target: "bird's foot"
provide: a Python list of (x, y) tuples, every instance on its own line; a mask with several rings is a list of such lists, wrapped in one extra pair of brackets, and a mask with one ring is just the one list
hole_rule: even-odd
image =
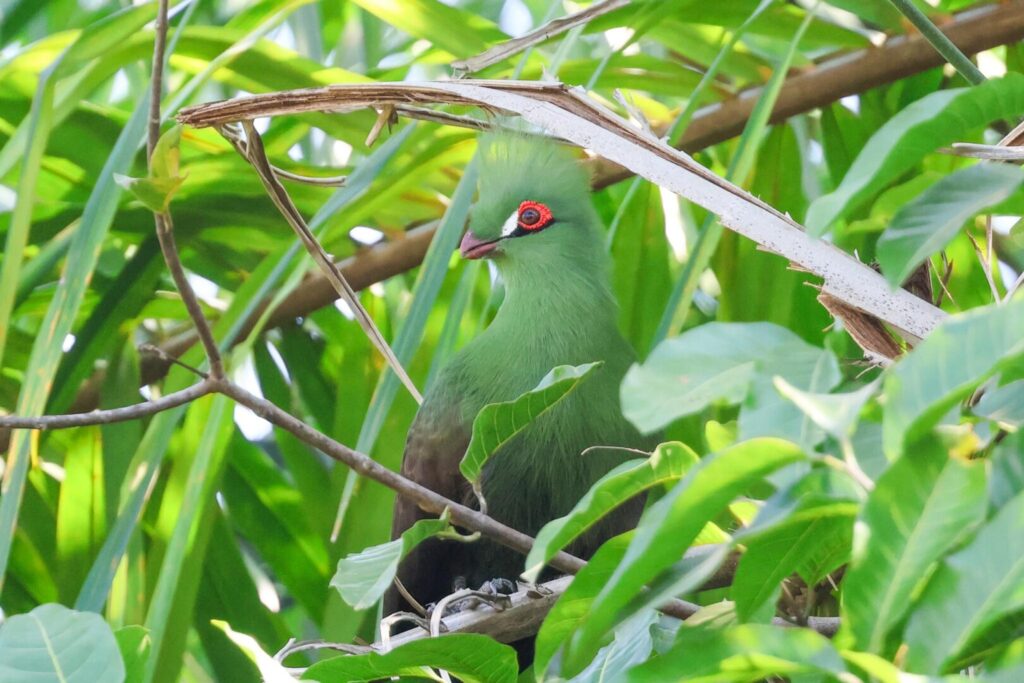
[(503, 578), (497, 578), (486, 581), (476, 590), (466, 588), (466, 582), (464, 577), (457, 577), (453, 582), (454, 592), (437, 602), (427, 605), (428, 615), (432, 618), (440, 608), (442, 618), (464, 611), (475, 609), (482, 605), (488, 605), (499, 611), (511, 606), (511, 600), (508, 596), (518, 591), (516, 582)]

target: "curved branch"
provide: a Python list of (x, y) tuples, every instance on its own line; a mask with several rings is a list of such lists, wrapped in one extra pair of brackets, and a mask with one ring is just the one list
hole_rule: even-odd
[(151, 401), (112, 409), (70, 414), (32, 417), (9, 415), (0, 417), (0, 427), (11, 429), (31, 429), (36, 430), (59, 429), (93, 425), (108, 424), (138, 419), (180, 406), (214, 391), (214, 383), (208, 379), (197, 384)]

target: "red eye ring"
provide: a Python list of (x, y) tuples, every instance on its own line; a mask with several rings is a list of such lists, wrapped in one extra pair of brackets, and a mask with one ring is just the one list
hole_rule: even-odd
[(523, 230), (528, 231), (537, 231), (549, 226), (553, 221), (553, 216), (549, 208), (544, 204), (533, 201), (524, 201), (519, 205), (517, 225)]

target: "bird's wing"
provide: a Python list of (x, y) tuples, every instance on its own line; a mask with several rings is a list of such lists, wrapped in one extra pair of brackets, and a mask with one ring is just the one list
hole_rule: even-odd
[[(403, 458), (402, 475), (456, 502), (465, 502), (471, 488), (459, 471), (459, 463), (469, 443), (470, 431), (462, 421), (454, 402), (433, 402), (428, 399), (419, 412), (409, 431)], [(459, 564), (458, 555), (462, 544), (429, 539), (421, 544), (401, 562), (398, 575), (404, 586), (421, 604), (433, 602), (450, 593)], [(399, 496), (395, 504), (391, 538), (397, 538), (417, 521), (435, 516), (424, 512), (413, 502)], [(385, 614), (410, 608), (392, 587), (386, 597), (384, 606)]]

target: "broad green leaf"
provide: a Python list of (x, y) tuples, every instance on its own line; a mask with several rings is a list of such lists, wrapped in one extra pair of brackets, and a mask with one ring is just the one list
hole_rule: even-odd
[(680, 629), (673, 648), (631, 671), (627, 680), (631, 683), (659, 683), (672, 680), (691, 680), (744, 683), (774, 677), (798, 677), (802, 674), (814, 674), (835, 677), (847, 673), (844, 662), (827, 638), (806, 628), (785, 628), (766, 625), (748, 624), (719, 629), (706, 626)]
[[(679, 417), (697, 412), (716, 402), (739, 403), (746, 397), (753, 381), (758, 377), (782, 376), (796, 386), (821, 392), (830, 389), (839, 380), (837, 363), (831, 353), (811, 346), (785, 328), (767, 323), (724, 323), (712, 322), (692, 329), (679, 336), (662, 342), (643, 363), (632, 366), (623, 380), (621, 394), (624, 415), (643, 432), (651, 432), (663, 427)], [(763, 406), (752, 405), (746, 412), (749, 432), (766, 427), (758, 413)], [(741, 414), (740, 429), (743, 434), (744, 419)], [(791, 411), (799, 417), (800, 413), (794, 407)]]
[(657, 624), (659, 615), (656, 610), (652, 609), (636, 613), (617, 627), (614, 632), (612, 641), (602, 648), (587, 668), (572, 679), (572, 683), (584, 683), (623, 680), (629, 670), (645, 661), (651, 656), (653, 647), (652, 627)]
[(99, 681), (118, 683), (125, 680), (125, 668), (113, 633), (102, 617), (96, 614), (77, 612), (56, 604), (44, 604), (25, 614), (13, 616), (0, 624), (0, 679), (7, 683), (91, 683)]
[(588, 492), (567, 515), (551, 521), (540, 530), (526, 560), (525, 579), (534, 582), (546, 564), (553, 556), (612, 510), (647, 489), (678, 480), (694, 465), (699, 462), (699, 457), (687, 446), (679, 442), (667, 442), (659, 445), (648, 460), (626, 462), (611, 471), (594, 484)]
[(515, 650), (486, 636), (474, 634), (451, 634), (413, 641), (384, 654), (346, 655), (317, 663), (303, 673), (302, 679), (332, 683), (343, 680), (351, 682), (372, 681), (397, 676), (434, 679), (423, 667), (442, 668), (465, 683), (515, 683), (518, 671)]
[(817, 199), (808, 210), (806, 225), (812, 235), (823, 235), (832, 225), (904, 173), (914, 167), (927, 155), (943, 146), (964, 138), (989, 122), (1002, 119), (1017, 120), (1024, 112), (1024, 75), (1010, 72), (1002, 78), (990, 80), (978, 86), (940, 91), (915, 101), (885, 123), (862, 148), (853, 164), (836, 190)]
[(908, 610), (916, 588), (936, 561), (983, 520), (987, 508), (986, 475), (983, 463), (965, 463), (950, 457), (937, 441), (928, 439), (915, 444), (914, 451), (899, 459), (881, 476), (866, 502), (856, 528), (853, 559), (843, 581), (844, 593), (843, 630), (850, 635), (855, 649), (890, 657), (893, 644), (891, 635)]
[[(913, 672), (934, 674), (944, 672), (953, 662), (970, 657), (972, 641), (984, 635), (989, 628), (1001, 619), (1024, 609), (1024, 493), (1019, 493), (1011, 500), (984, 526), (967, 546), (947, 559), (933, 575), (910, 617), (905, 635), (907, 645), (906, 668)], [(1004, 629), (1001, 636), (1005, 639), (1014, 638), (1014, 629)]]
[(1014, 429), (1018, 429), (1024, 425), (1024, 380), (1017, 380), (1001, 386), (993, 387), (986, 390), (977, 404), (972, 407), (972, 413), (993, 420)]
[(886, 453), (892, 458), (903, 452), (904, 444), (915, 439), (932, 427), (950, 408), (967, 395), (983, 380), (1024, 353), (1024, 299), (1018, 299), (1005, 305), (976, 309), (949, 319), (939, 326), (909, 354), (888, 371), (885, 380), (886, 405), (883, 424), (883, 441)]
[(475, 490), (479, 490), (482, 471), (486, 463), (505, 444), (532, 422), (549, 410), (570, 393), (592, 372), (604, 363), (594, 362), (576, 366), (559, 366), (551, 370), (534, 389), (511, 401), (492, 404), (483, 407), (474, 420), (471, 439), (466, 452), (460, 463), (460, 471), (473, 485)]
[(360, 552), (346, 556), (339, 561), (336, 572), (329, 584), (337, 589), (345, 601), (356, 610), (367, 609), (377, 602), (390, 586), (397, 572), (400, 561), (420, 543), (451, 528), (445, 515), (440, 519), (427, 519), (419, 520), (396, 540), (368, 548)]
[(855, 391), (841, 394), (818, 394), (804, 391), (794, 386), (781, 377), (774, 377), (774, 385), (780, 394), (791, 401), (818, 426), (831, 436), (840, 440), (850, 438), (856, 428), (858, 417), (864, 405), (878, 390), (879, 386), (877, 382), (870, 383)]
[(594, 600), (623, 557), (634, 532), (628, 532), (606, 541), (582, 569), (573, 577), (572, 581), (549, 612), (538, 632), (535, 648), (534, 668), (538, 673), (546, 673), (555, 661), (556, 654), (586, 619)]
[(261, 648), (258, 642), (250, 635), (234, 631), (227, 622), (220, 620), (214, 620), (213, 625), (223, 631), (231, 641), (241, 649), (249, 659), (255, 663), (264, 683), (291, 683), (295, 680), (284, 666)]
[(944, 177), (902, 208), (879, 239), (877, 245), (877, 259), (888, 282), (895, 288), (905, 281), (924, 260), (944, 246), (963, 226), (966, 221), (984, 209), (1007, 199), (1024, 181), (1024, 174), (1013, 165), (997, 163), (980, 163)]
[(625, 556), (594, 602), (590, 616), (573, 637), (566, 661), (567, 673), (579, 672), (594, 655), (601, 638), (622, 618), (623, 610), (634, 601), (645, 585), (678, 561), (706, 522), (718, 514), (738, 495), (767, 475), (784, 466), (806, 458), (801, 450), (791, 443), (776, 439), (764, 438), (747, 441), (705, 458), (662, 498), (646, 510)]
[[(820, 514), (798, 516), (764, 533), (755, 535), (751, 540), (737, 539), (747, 547), (737, 568), (730, 595), (735, 602), (737, 615), (741, 621), (756, 620), (760, 617), (771, 618), (775, 612), (774, 608), (782, 580), (795, 573), (808, 573), (799, 571), (809, 564), (808, 559), (830, 555), (835, 559), (835, 553), (822, 553), (823, 548), (828, 552), (835, 538), (843, 539), (848, 543), (855, 513), (854, 505), (821, 507)], [(832, 564), (831, 569), (838, 565), (839, 561), (819, 561), (815, 565)], [(809, 573), (820, 573), (820, 569)]]
[(150, 654), (151, 644), (148, 632), (144, 627), (137, 625), (130, 625), (118, 629), (114, 634), (125, 668), (125, 683), (140, 683), (143, 679), (146, 663)]
[(180, 188), (184, 180), (184, 177), (169, 177), (135, 178), (114, 173), (115, 182), (129, 192), (147, 208), (155, 212), (167, 212), (174, 196)]

